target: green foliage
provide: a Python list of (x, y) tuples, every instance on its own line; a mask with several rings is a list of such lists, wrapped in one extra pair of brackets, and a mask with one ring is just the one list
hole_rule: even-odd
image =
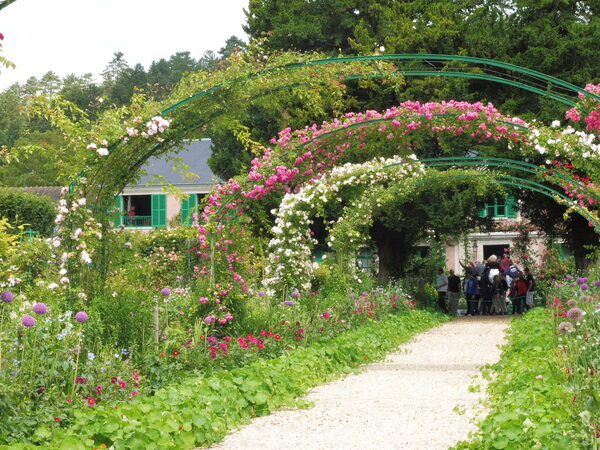
[(568, 382), (563, 368), (557, 362), (557, 344), (554, 321), (544, 308), (537, 308), (512, 322), (508, 334), (508, 343), (503, 348), (501, 360), (492, 366), (495, 376), (488, 388), (490, 413), (479, 425), (480, 429), (469, 441), (458, 444), (455, 449), (476, 449), (589, 448), (591, 431), (581, 421), (573, 407), (572, 397), (568, 392)]
[(2, 189), (0, 192), (0, 217), (5, 217), (14, 225), (23, 225), (28, 229), (38, 231), (41, 235), (46, 236), (50, 235), (54, 226), (54, 220), (55, 216), (54, 205), (50, 198), (37, 196), (29, 193)]
[(139, 241), (138, 246), (139, 252), (145, 255), (152, 253), (158, 252), (161, 247), (169, 251), (174, 250), (180, 251), (186, 247), (187, 242), (197, 238), (197, 232), (193, 227), (182, 225), (175, 228), (167, 229), (162, 228), (153, 230), (149, 233), (143, 235)]
[(15, 234), (15, 228), (10, 224), (6, 218), (0, 217), (0, 260), (4, 260), (8, 258), (13, 254), (16, 249), (15, 247), (19, 238)]
[(124, 447), (146, 447), (154, 444), (163, 447), (188, 448), (198, 445), (209, 445), (222, 439), (228, 430), (249, 422), (250, 417), (265, 415), (279, 407), (296, 405), (296, 399), (311, 387), (336, 378), (369, 361), (381, 360), (389, 351), (415, 334), (439, 323), (446, 319), (442, 315), (421, 311), (410, 311), (398, 316), (390, 316), (381, 323), (369, 322), (357, 330), (345, 333), (330, 341), (299, 349), (269, 361), (261, 360), (242, 368), (220, 372), (208, 378), (189, 378), (160, 390), (152, 397), (122, 405), (118, 410), (101, 406), (79, 411), (68, 428), (54, 428), (51, 433), (46, 427), (39, 427), (34, 436), (36, 441), (56, 448), (67, 441), (72, 448), (102, 445)]

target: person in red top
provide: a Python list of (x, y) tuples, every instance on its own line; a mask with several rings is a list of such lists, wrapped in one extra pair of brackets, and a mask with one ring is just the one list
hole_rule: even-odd
[(521, 271), (518, 276), (514, 281), (511, 287), (511, 291), (510, 295), (513, 305), (513, 314), (521, 314), (524, 312), (526, 295), (527, 295), (528, 287), (526, 279), (524, 274)]
[(500, 268), (502, 273), (505, 274), (513, 263), (508, 254), (504, 253), (503, 258), (500, 262)]

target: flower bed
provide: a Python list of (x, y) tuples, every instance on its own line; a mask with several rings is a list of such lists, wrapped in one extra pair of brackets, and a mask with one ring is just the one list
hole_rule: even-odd
[(600, 307), (597, 296), (585, 295), (590, 288), (580, 277), (579, 283), (554, 286), (547, 308), (536, 308), (513, 322), (509, 334), (509, 342), (505, 347), (500, 361), (492, 367), (497, 375), (488, 388), (490, 413), (480, 424), (480, 430), (467, 442), (460, 443), (456, 448), (462, 449), (545, 448), (597, 448), (600, 441), (600, 383), (596, 372), (600, 361)]
[[(40, 427), (34, 435), (33, 442), (49, 447), (74, 449), (106, 445), (121, 448), (146, 448), (153, 445), (160, 447), (188, 448), (198, 445), (208, 445), (222, 439), (229, 430), (246, 423), (254, 416), (264, 415), (281, 406), (302, 406), (302, 401), (296, 399), (310, 388), (349, 372), (364, 363), (383, 359), (387, 353), (416, 334), (447, 319), (442, 314), (408, 309), (399, 315), (390, 315), (382, 322), (369, 321), (357, 329), (343, 333), (333, 339), (289, 352), (272, 360), (258, 360), (245, 367), (220, 372), (208, 377), (189, 378), (159, 390), (154, 396), (132, 401), (117, 408), (100, 406), (76, 411), (72, 424), (68, 429)], [(14, 448), (32, 448), (34, 444), (22, 444)]]

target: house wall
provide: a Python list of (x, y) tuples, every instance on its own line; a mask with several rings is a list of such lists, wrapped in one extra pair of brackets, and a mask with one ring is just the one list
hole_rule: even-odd
[(167, 225), (171, 222), (180, 211), (181, 205), (181, 200), (177, 198), (173, 195), (167, 195)]
[[(484, 246), (496, 246), (513, 245), (513, 239), (517, 238), (517, 233), (511, 232), (494, 232), (492, 233), (473, 233), (469, 235), (466, 243), (467, 247), (468, 261), (464, 261), (465, 257), (465, 242), (459, 242), (447, 248), (446, 255), (447, 269), (453, 269), (458, 273), (465, 273), (459, 261), (466, 263), (470, 261), (482, 261), (484, 257)], [(541, 256), (544, 252), (546, 248), (539, 233), (533, 232), (530, 234), (532, 241), (530, 247), (532, 255), (536, 264), (541, 263)], [(497, 256), (500, 260), (503, 255), (498, 252)], [(519, 261), (514, 261), (519, 265)]]

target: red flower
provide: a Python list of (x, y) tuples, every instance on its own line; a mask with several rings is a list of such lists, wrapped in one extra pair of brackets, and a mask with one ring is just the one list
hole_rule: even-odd
[(0, 40), (4, 40), (4, 36), (1, 32), (0, 35)]
[(174, 350), (172, 353), (173, 356), (176, 357), (181, 353), (177, 350)]
[(87, 404), (90, 406), (95, 406), (96, 403), (94, 399), (90, 397), (87, 397)]
[(54, 417), (54, 421), (57, 422), (61, 422), (61, 421), (58, 417)]
[(281, 339), (281, 335), (279, 334), (275, 334), (274, 336), (275, 340), (279, 341)]

